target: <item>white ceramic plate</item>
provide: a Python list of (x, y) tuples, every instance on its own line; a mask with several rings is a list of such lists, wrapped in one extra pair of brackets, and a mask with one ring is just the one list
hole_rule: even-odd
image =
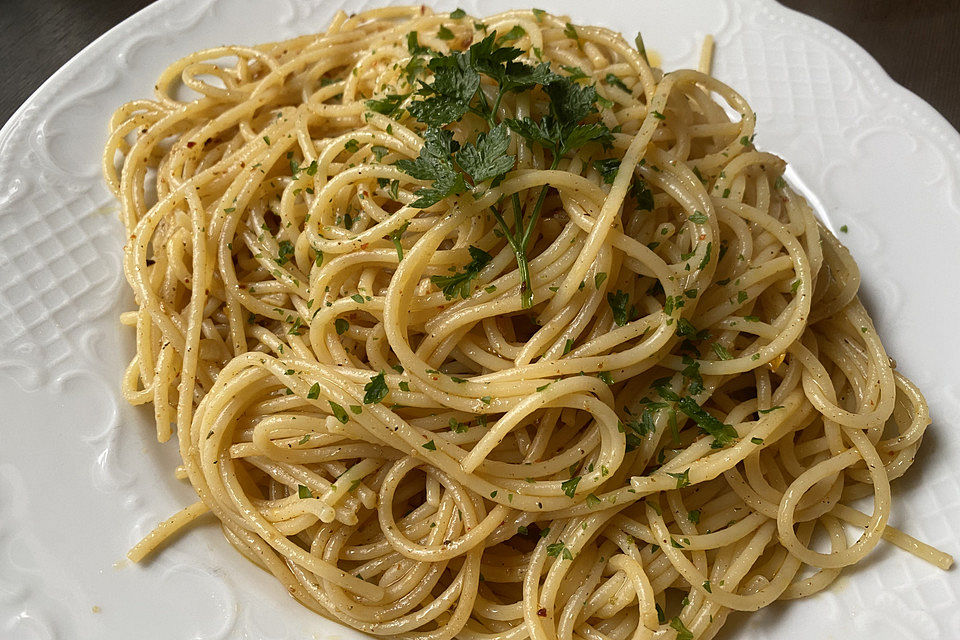
[[(236, 555), (215, 526), (197, 527), (145, 566), (128, 566), (122, 559), (129, 546), (164, 517), (193, 500), (191, 489), (171, 477), (177, 456), (174, 442), (157, 447), (151, 411), (127, 407), (117, 390), (121, 372), (133, 351), (132, 333), (119, 327), (118, 312), (134, 306), (119, 269), (123, 230), (98, 171), (109, 113), (126, 100), (150, 95), (157, 74), (178, 56), (217, 44), (261, 42), (321, 30), (339, 7), (353, 12), (381, 2), (334, 0), (161, 0), (104, 35), (55, 74), (0, 131), (0, 638), (128, 639), (235, 638), (359, 638), (358, 634), (321, 619), (295, 603), (273, 579)], [(914, 469), (895, 485), (894, 524), (956, 555), (960, 550), (960, 430), (960, 374), (956, 318), (960, 317), (960, 159), (960, 136), (931, 107), (890, 80), (865, 52), (830, 27), (765, 0), (601, 2), (537, 0), (547, 10), (621, 30), (630, 40), (638, 29), (667, 69), (693, 65), (703, 35), (716, 34), (715, 74), (742, 92), (759, 112), (758, 145), (790, 160), (794, 178), (818, 195), (821, 214), (849, 245), (863, 270), (863, 293), (892, 355), (928, 395), (934, 419)], [(942, 572), (882, 543), (866, 563), (847, 573), (829, 591), (805, 601), (777, 604), (757, 614), (732, 616), (723, 638), (922, 640), (960, 638), (960, 574)], [(462, 6), (476, 16), (520, 6), (517, 0), (462, 0)], [(452, 0), (428, 3), (452, 10)]]

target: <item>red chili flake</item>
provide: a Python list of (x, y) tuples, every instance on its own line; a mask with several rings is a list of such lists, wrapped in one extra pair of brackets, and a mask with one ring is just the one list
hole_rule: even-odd
[(188, 149), (189, 148), (193, 148), (196, 144), (196, 142), (194, 141), (188, 141), (186, 145)]
[(547, 613), (545, 608), (541, 608), (537, 611), (537, 615), (540, 617), (546, 617)]

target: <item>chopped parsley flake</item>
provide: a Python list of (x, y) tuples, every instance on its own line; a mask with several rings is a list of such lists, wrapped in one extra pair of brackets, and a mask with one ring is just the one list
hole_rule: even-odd
[(623, 82), (619, 77), (612, 73), (608, 73), (605, 77), (606, 84), (617, 87), (626, 93), (630, 93), (629, 89)]
[(561, 557), (562, 559), (571, 560), (573, 559), (573, 555), (561, 539), (560, 541), (547, 545), (546, 549), (548, 556), (555, 557)]
[(384, 371), (380, 371), (377, 375), (370, 378), (370, 381), (364, 387), (365, 394), (363, 400), (364, 404), (375, 404), (381, 402), (384, 398), (389, 393), (389, 389), (386, 383)]
[(677, 631), (676, 640), (693, 640), (693, 633), (687, 628), (679, 617), (673, 617), (670, 622), (670, 627)]
[(701, 407), (690, 397), (682, 397), (678, 403), (678, 408), (689, 417), (706, 433), (714, 437), (712, 448), (722, 448), (739, 436), (737, 432), (733, 426), (725, 424), (710, 414)]
[(347, 423), (349, 419), (348, 415), (342, 406), (332, 401), (328, 401), (331, 408), (335, 417), (342, 423)]
[(717, 356), (722, 360), (730, 360), (734, 358), (725, 347), (719, 343), (713, 343), (712, 347)]
[(679, 489), (690, 485), (689, 474), (690, 468), (681, 473), (675, 473), (667, 472), (667, 476), (668, 475), (676, 479), (676, 488)]
[(609, 158), (607, 159), (597, 160), (593, 162), (593, 166), (601, 176), (604, 183), (607, 184), (613, 184), (618, 173), (621, 162), (621, 160), (617, 158)]
[(575, 494), (576, 488), (579, 483), (581, 479), (581, 476), (575, 476), (561, 483), (561, 487), (563, 491), (568, 497), (573, 498)]
[(465, 267), (463, 271), (459, 271), (449, 276), (436, 275), (431, 277), (431, 282), (443, 291), (445, 299), (449, 300), (458, 296), (466, 300), (471, 295), (471, 282), (478, 277), (480, 272), (493, 258), (489, 253), (471, 245), (468, 250), (472, 259)]
[(618, 289), (616, 293), (608, 292), (606, 297), (613, 314), (614, 321), (619, 326), (625, 325), (629, 320), (628, 314), (629, 294)]

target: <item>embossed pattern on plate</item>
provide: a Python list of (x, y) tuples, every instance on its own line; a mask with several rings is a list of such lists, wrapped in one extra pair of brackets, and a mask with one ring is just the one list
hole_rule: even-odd
[[(190, 489), (170, 477), (177, 456), (174, 443), (155, 445), (151, 412), (126, 406), (117, 390), (121, 372), (133, 349), (132, 336), (118, 325), (118, 312), (133, 307), (119, 268), (123, 230), (99, 173), (99, 156), (111, 110), (126, 100), (148, 95), (160, 70), (179, 55), (225, 42), (256, 43), (322, 29), (336, 10), (358, 11), (382, 2), (334, 0), (161, 0), (109, 32), (55, 74), (0, 131), (0, 477), (0, 637), (21, 639), (220, 638), (265, 639), (362, 637), (301, 608), (270, 578), (235, 554), (214, 526), (195, 528), (144, 567), (129, 567), (121, 560), (130, 544), (160, 520), (192, 499)], [(953, 423), (960, 410), (960, 382), (951, 320), (960, 316), (960, 260), (955, 242), (960, 235), (960, 136), (931, 107), (896, 84), (852, 41), (823, 24), (766, 0), (587, 3), (570, 0), (545, 0), (536, 4), (579, 21), (617, 28), (630, 38), (639, 29), (668, 69), (694, 64), (702, 35), (716, 34), (715, 74), (742, 92), (760, 114), (758, 145), (786, 157), (794, 178), (818, 198), (821, 214), (851, 248), (864, 274), (863, 293), (892, 355), (928, 395), (934, 419), (914, 470), (896, 484), (893, 523), (952, 553), (960, 553), (960, 482), (953, 470), (960, 459), (960, 435)], [(807, 601), (779, 603), (755, 615), (733, 615), (723, 638), (920, 640), (960, 638), (960, 575), (941, 572), (889, 546), (881, 546), (864, 565), (846, 573), (832, 589)], [(519, 6), (515, 0), (464, 0), (458, 4), (477, 16)], [(452, 1), (427, 3), (452, 10)]]

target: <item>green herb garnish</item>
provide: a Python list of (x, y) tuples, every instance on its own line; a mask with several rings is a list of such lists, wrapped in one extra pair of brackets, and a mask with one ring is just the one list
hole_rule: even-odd
[(693, 633), (687, 628), (679, 617), (673, 617), (670, 622), (670, 627), (677, 631), (676, 640), (693, 640)]
[(365, 394), (363, 400), (364, 404), (375, 404), (381, 402), (385, 396), (389, 393), (389, 389), (386, 383), (384, 371), (380, 371), (377, 375), (370, 378), (370, 381), (364, 387)]
[(332, 410), (335, 417), (342, 423), (347, 423), (349, 419), (348, 415), (342, 406), (332, 401), (327, 400)]
[[(556, 75), (547, 63), (532, 65), (516, 60), (524, 52), (502, 44), (525, 34), (523, 28), (515, 28), (498, 38), (495, 31), (463, 51), (440, 54), (419, 45), (416, 32), (408, 33), (407, 44), (412, 56), (432, 55), (426, 67), (433, 73), (432, 83), (420, 81), (413, 100), (405, 107), (416, 119), (425, 124), (424, 146), (415, 160), (404, 159), (396, 163), (398, 169), (417, 179), (429, 182), (430, 186), (416, 190), (413, 207), (426, 208), (445, 198), (458, 195), (489, 180), (495, 185), (515, 166), (515, 157), (507, 154), (510, 130), (550, 153), (554, 170), (562, 157), (591, 142), (609, 143), (613, 136), (604, 124), (584, 120), (596, 112), (598, 97), (594, 87), (577, 85), (572, 78)], [(531, 210), (522, 211), (520, 194), (512, 194), (509, 203), (513, 210), (513, 224), (505, 220), (507, 206), (493, 205), (491, 209), (503, 234), (516, 256), (521, 278), (521, 301), (524, 308), (532, 307), (533, 295), (527, 253), (549, 186), (545, 184)], [(537, 121), (527, 117), (520, 120), (501, 118), (499, 106), (504, 95), (532, 90), (541, 85), (549, 99), (548, 114)], [(469, 112), (487, 121), (488, 131), (477, 134), (475, 140), (459, 145), (443, 127), (462, 118)], [(496, 86), (491, 95), (480, 91), (481, 75), (492, 79)], [(568, 30), (579, 40), (572, 25)]]
[(293, 256), (295, 251), (293, 243), (287, 240), (284, 240), (279, 243), (278, 257), (274, 261), (281, 266), (290, 260), (290, 257)]
[(486, 252), (474, 246), (469, 246), (468, 250), (472, 259), (463, 269), (449, 276), (436, 275), (431, 277), (431, 282), (443, 291), (445, 298), (449, 300), (459, 296), (465, 300), (471, 295), (471, 282), (478, 277), (481, 270), (492, 260), (492, 256)]
[(689, 474), (690, 468), (681, 473), (675, 473), (667, 472), (667, 476), (668, 475), (676, 479), (676, 488), (679, 489), (690, 485)]
[(682, 397), (677, 404), (678, 408), (689, 417), (706, 433), (714, 437), (712, 448), (722, 448), (740, 436), (733, 426), (725, 424), (710, 414), (701, 407), (690, 397)]
[(615, 86), (627, 93), (631, 93), (629, 89), (623, 82), (619, 77), (612, 73), (608, 73), (605, 77), (606, 83), (612, 86)]
[(555, 557), (561, 557), (562, 559), (571, 560), (573, 559), (573, 555), (562, 540), (548, 545), (546, 548), (548, 556)]
[(573, 498), (575, 494), (576, 488), (581, 479), (581, 476), (575, 476), (561, 483), (561, 487), (563, 491), (568, 497)]
[(629, 298), (629, 294), (618, 289), (616, 293), (608, 292), (606, 297), (609, 305), (613, 313), (615, 323), (619, 326), (625, 325), (629, 320), (628, 310)]

